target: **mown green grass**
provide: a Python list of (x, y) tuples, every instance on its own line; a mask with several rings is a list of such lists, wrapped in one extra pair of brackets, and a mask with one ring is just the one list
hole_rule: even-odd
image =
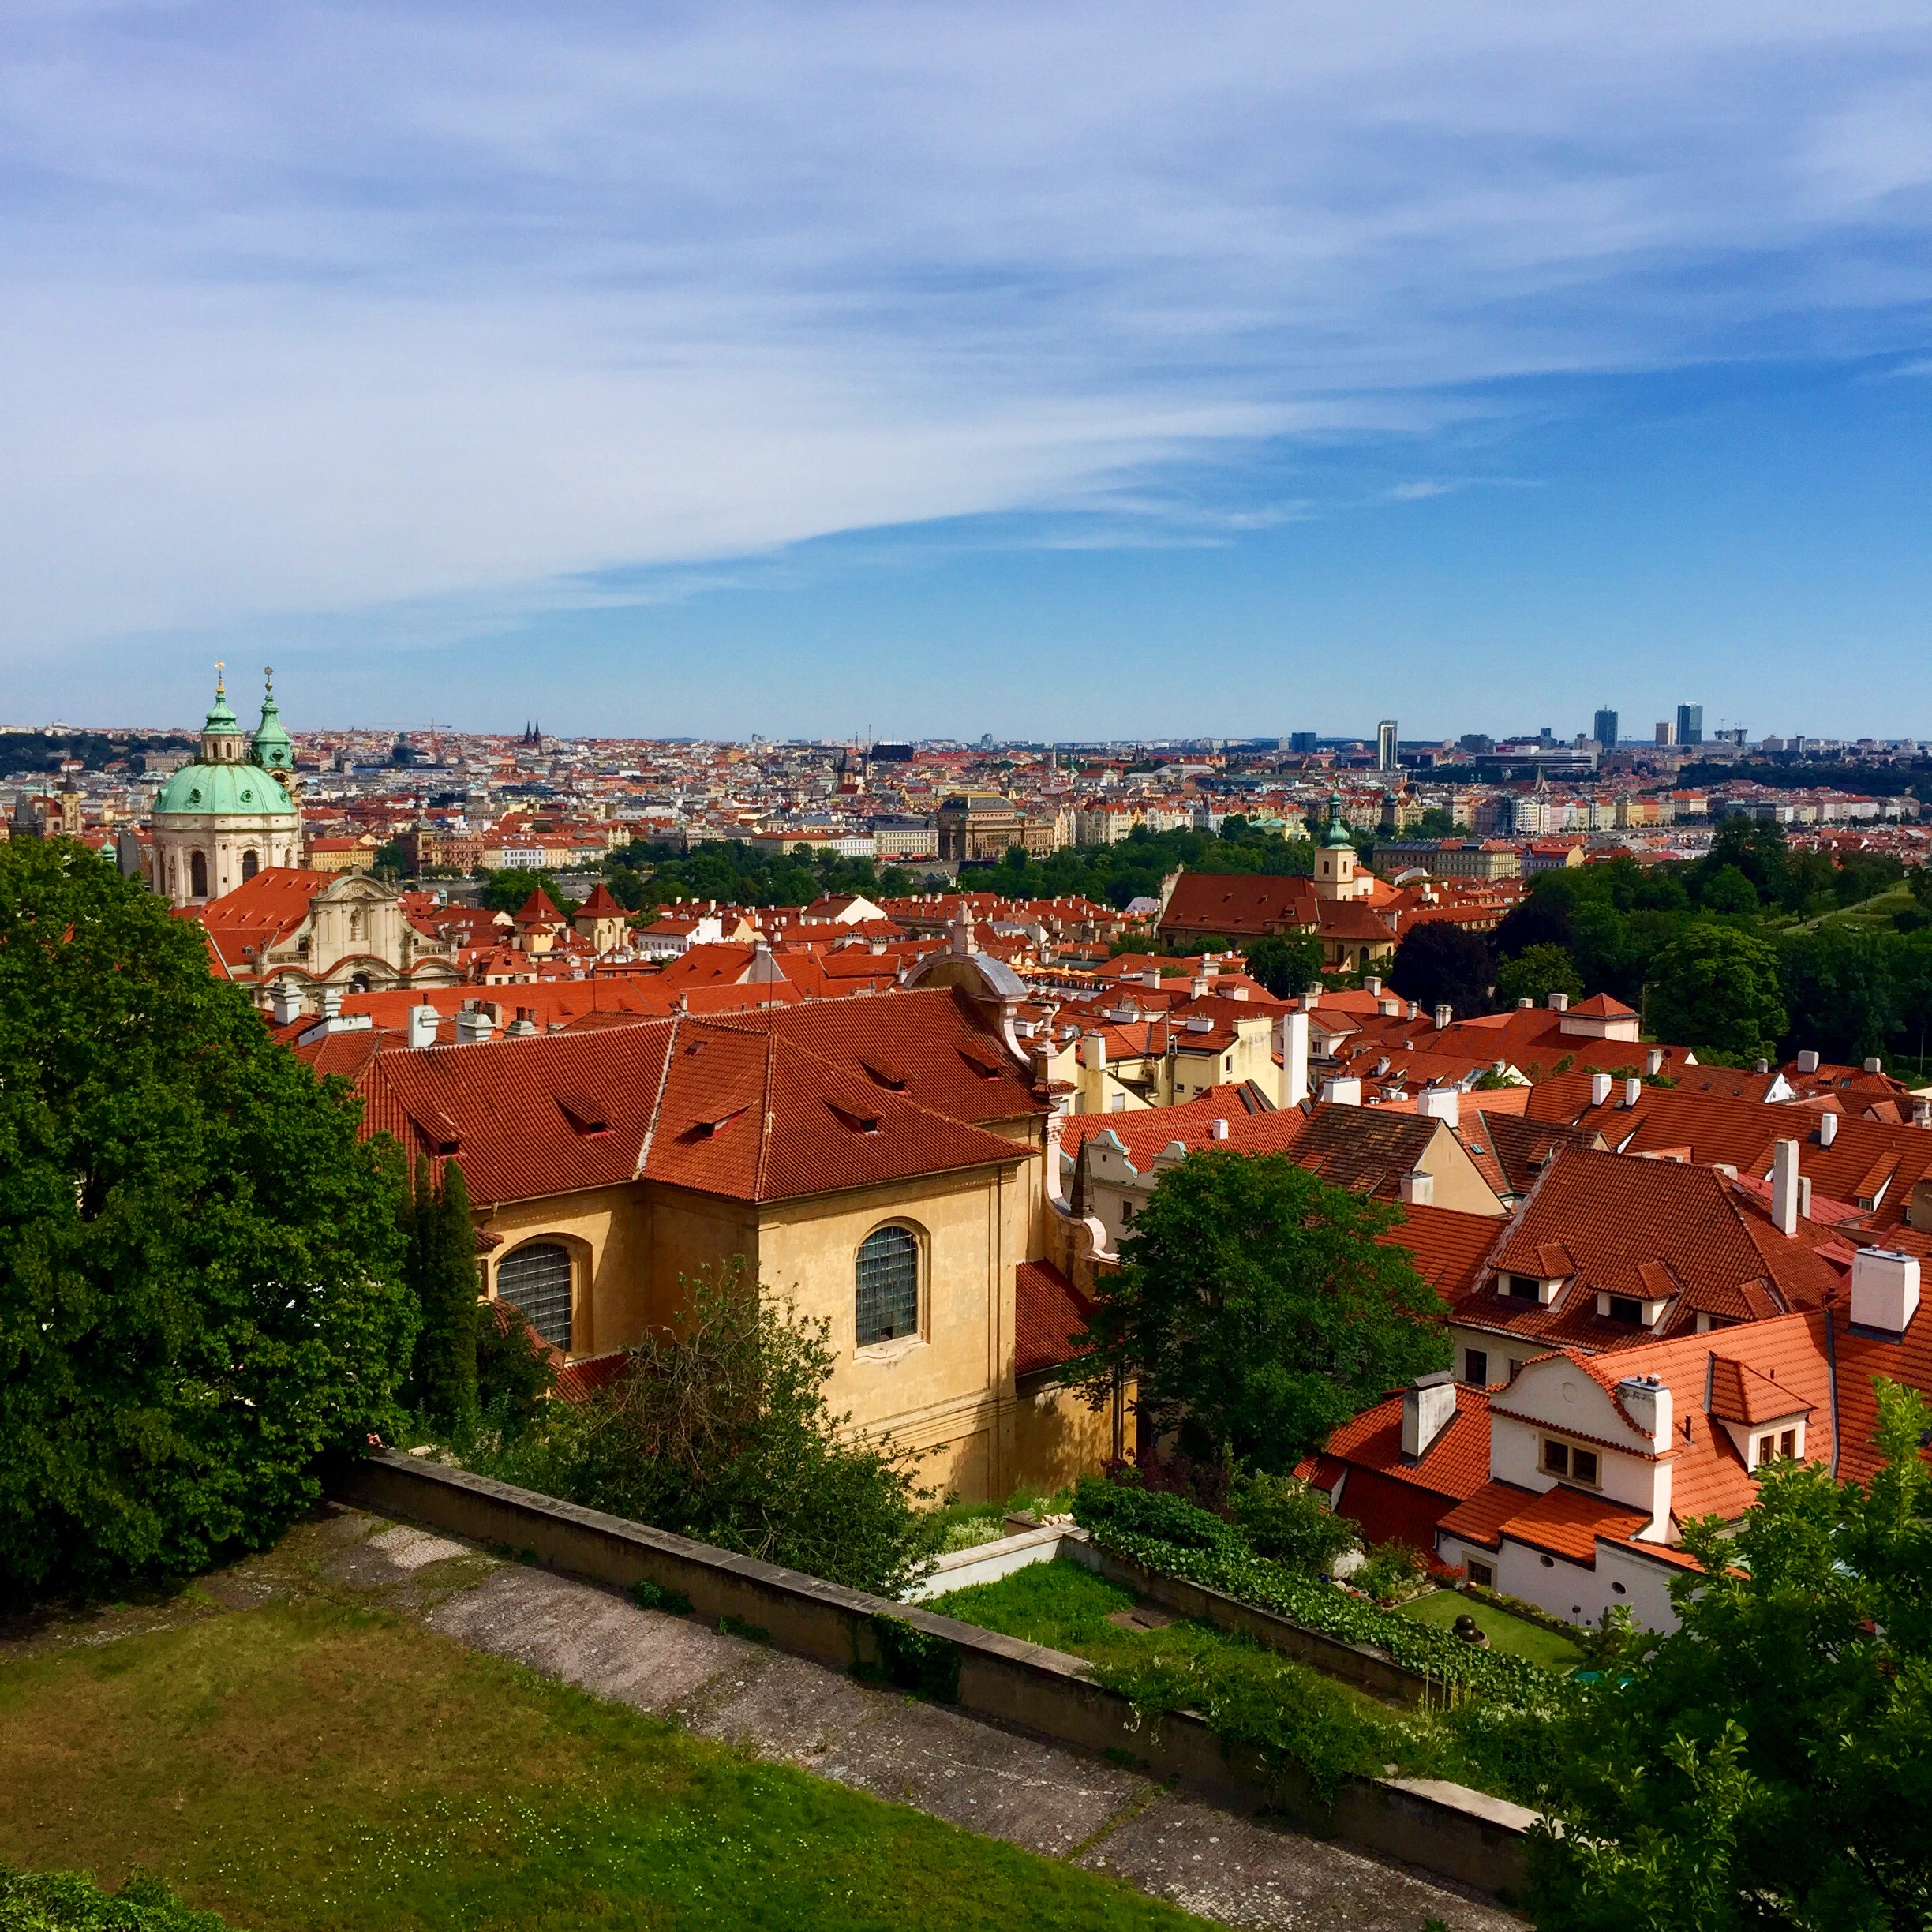
[(1524, 1657), (1546, 1669), (1561, 1674), (1572, 1670), (1584, 1661), (1582, 1652), (1568, 1638), (1504, 1610), (1450, 1590), (1440, 1589), (1398, 1606), (1396, 1613), (1421, 1622), (1444, 1627), (1451, 1626), (1459, 1615), (1468, 1613), (1489, 1637), (1492, 1647)]
[(682, 1928), (1178, 1928), (1200, 1923), (1119, 1885), (788, 1769), (767, 1765), (466, 1649), (402, 1618), (309, 1596), (110, 1642), (0, 1664), (0, 1866), (88, 1870), (109, 1885), (143, 1868), (236, 1926), (283, 1932), (534, 1932)]

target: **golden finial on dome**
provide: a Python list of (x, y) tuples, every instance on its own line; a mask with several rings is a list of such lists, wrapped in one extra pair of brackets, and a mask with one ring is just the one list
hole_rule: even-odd
[(225, 661), (218, 660), (214, 661), (217, 672), (217, 695), (218, 698), (224, 695), (223, 673), (225, 670)]
[(272, 697), (272, 687), (273, 669), (272, 665), (264, 666), (264, 672), (267, 692), (269, 696)]

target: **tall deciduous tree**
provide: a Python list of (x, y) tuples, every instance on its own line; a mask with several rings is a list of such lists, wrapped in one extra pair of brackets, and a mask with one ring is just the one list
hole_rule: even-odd
[(241, 990), (210, 975), (201, 931), (77, 844), (19, 841), (0, 848), (0, 1586), (27, 1589), (145, 1571), (192, 1571), (225, 1547), (261, 1544), (317, 1495), (315, 1458), (388, 1426), (414, 1335), (397, 1223), (403, 1179), (394, 1149), (360, 1140), (354, 1099), (275, 1043)]
[(1932, 1413), (1915, 1395), (1879, 1383), (1880, 1440), (1886, 1465), (1869, 1485), (1839, 1484), (1818, 1463), (1774, 1466), (1733, 1537), (1715, 1518), (1685, 1525), (1683, 1541), (1705, 1567), (1672, 1586), (1681, 1627), (1663, 1638), (1628, 1631), (1605, 1660), (1602, 1681), (1570, 1718), (1554, 1807), (1564, 1833), (1541, 1839), (1532, 1857), (1537, 1926), (1551, 1932), (1742, 1932), (1744, 1927), (1792, 1928), (1793, 1932), (1899, 1932), (1932, 1922), (1932, 1476), (1919, 1451)]
[(1246, 972), (1276, 998), (1286, 998), (1301, 995), (1310, 983), (1319, 979), (1324, 966), (1320, 942), (1312, 936), (1268, 935), (1249, 943), (1245, 952)]
[(1099, 1294), (1084, 1350), (1066, 1373), (1097, 1398), (1121, 1378), (1136, 1383), (1139, 1413), (1158, 1432), (1182, 1426), (1189, 1447), (1267, 1472), (1285, 1472), (1336, 1426), (1398, 1384), (1447, 1362), (1447, 1345), (1435, 1322), (1443, 1305), (1402, 1249), (1374, 1238), (1400, 1220), (1402, 1211), (1325, 1183), (1286, 1157), (1200, 1151), (1163, 1176), (1121, 1252), (1122, 1267)]
[(1647, 985), (1646, 1021), (1658, 1039), (1744, 1056), (1773, 1054), (1788, 1025), (1787, 1013), (1780, 996), (1778, 955), (1771, 945), (1742, 931), (1700, 920), (1658, 953), (1653, 961)]
[(1488, 947), (1480, 934), (1445, 919), (1413, 927), (1398, 947), (1387, 977), (1392, 989), (1428, 1012), (1439, 1005), (1449, 1005), (1460, 1020), (1488, 1011), (1492, 962)]

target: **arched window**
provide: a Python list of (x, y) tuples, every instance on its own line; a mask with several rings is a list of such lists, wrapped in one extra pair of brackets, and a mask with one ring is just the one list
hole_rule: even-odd
[(521, 1309), (540, 1339), (568, 1353), (571, 1343), (572, 1262), (569, 1249), (555, 1242), (535, 1242), (519, 1249), (503, 1260), (497, 1269), (497, 1295)]
[(198, 850), (192, 854), (190, 862), (190, 896), (197, 898), (206, 898), (208, 895), (208, 862), (206, 854)]
[(244, 882), (255, 877), (259, 869), (258, 852), (253, 848), (249, 848), (242, 855), (241, 874)]
[(918, 1237), (907, 1227), (888, 1225), (874, 1230), (859, 1248), (856, 1262), (856, 1346), (861, 1348), (915, 1335), (919, 1326), (919, 1252)]

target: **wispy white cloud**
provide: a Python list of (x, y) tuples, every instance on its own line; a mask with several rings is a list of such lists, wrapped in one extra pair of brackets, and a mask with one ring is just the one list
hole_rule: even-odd
[[(1148, 478), (1275, 438), (1420, 437), (1470, 407), (1459, 385), (1809, 346), (1823, 328), (1841, 350), (1909, 347), (1932, 290), (1932, 144), (1924, 137), (1932, 30), (1919, 4), (1511, 5), (1069, 5), (565, 6), (182, 2), (17, 7), (0, 82), (0, 234), (10, 290), (0, 327), (0, 582), (16, 661), (100, 635), (447, 601), (571, 596), (611, 567), (702, 565), (842, 530), (1080, 504), (1107, 526), (1047, 541), (1125, 542)], [(1173, 500), (1168, 541), (1204, 541), (1276, 514), (1266, 504), (1196, 511)]]

